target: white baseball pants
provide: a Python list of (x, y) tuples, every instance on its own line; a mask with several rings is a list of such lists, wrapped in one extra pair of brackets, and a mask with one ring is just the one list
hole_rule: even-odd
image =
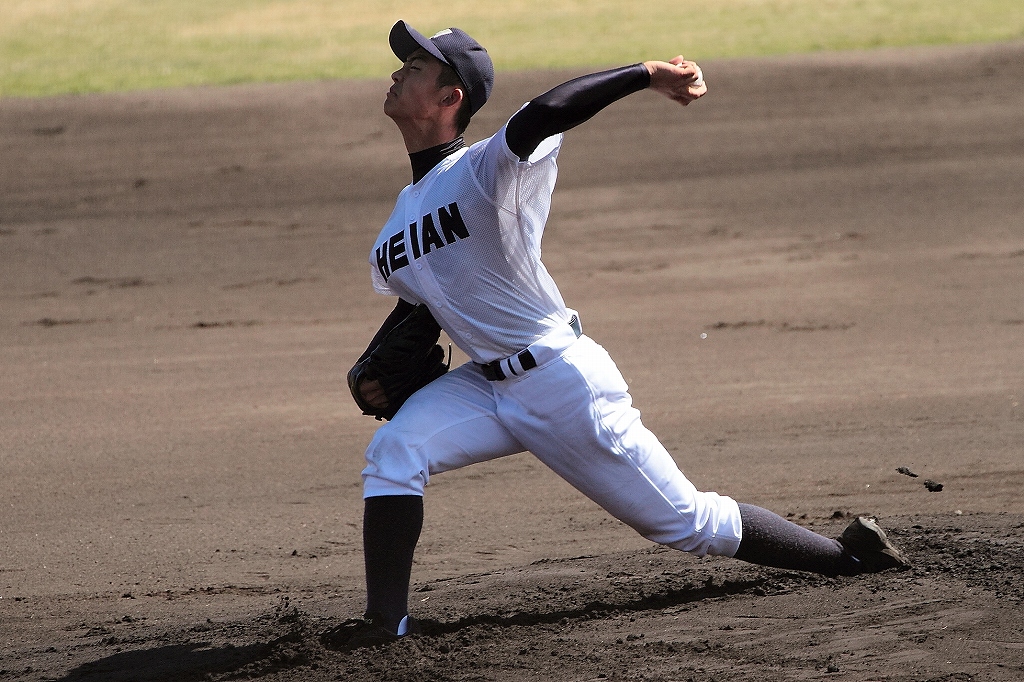
[(568, 340), (566, 348), (533, 369), (501, 381), (488, 381), (472, 362), (456, 368), (414, 394), (391, 420), (378, 429), (366, 452), (367, 465), (363, 472), (364, 497), (391, 495), (422, 495), (431, 475), (527, 450), (578, 490), (648, 539), (695, 555), (734, 555), (741, 541), (741, 515), (734, 499), (711, 492), (701, 492), (685, 477), (656, 436), (643, 425), (619, 370), (605, 350), (586, 335)]

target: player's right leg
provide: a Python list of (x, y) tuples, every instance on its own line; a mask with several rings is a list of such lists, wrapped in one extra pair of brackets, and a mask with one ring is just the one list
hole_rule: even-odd
[(584, 336), (557, 360), (509, 382), (500, 392), (509, 399), (499, 401), (499, 413), (510, 423), (530, 450), (568, 482), (648, 539), (697, 555), (714, 554), (729, 556), (763, 565), (809, 571), (830, 575), (851, 574), (907, 565), (906, 561), (875, 524), (858, 519), (838, 541), (812, 532), (759, 507), (735, 502), (729, 497), (697, 490), (681, 471), (655, 435), (644, 426), (615, 365), (601, 347)]
[(736, 502), (725, 496), (696, 490), (654, 434), (643, 425), (639, 411), (633, 407), (626, 383), (605, 350), (585, 335), (554, 360), (499, 384), (498, 414), (535, 456), (578, 490), (649, 540), (699, 556), (708, 554), (732, 556), (741, 542), (741, 519)]
[(827, 538), (795, 524), (768, 510), (740, 502), (743, 536), (735, 558), (752, 563), (780, 568), (809, 571), (831, 576), (842, 575), (853, 575), (896, 568), (904, 569), (910, 566), (908, 559), (890, 542), (882, 529), (871, 519), (861, 517), (852, 522), (838, 539)]

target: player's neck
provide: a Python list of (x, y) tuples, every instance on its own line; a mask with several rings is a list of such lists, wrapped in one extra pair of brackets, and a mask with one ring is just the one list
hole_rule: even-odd
[(413, 184), (421, 179), (446, 157), (465, 147), (464, 137), (460, 136), (453, 141), (409, 154), (413, 175)]
[(454, 126), (437, 120), (427, 121), (406, 120), (404, 121), (396, 121), (403, 136), (407, 152), (411, 154), (449, 143), (460, 136)]

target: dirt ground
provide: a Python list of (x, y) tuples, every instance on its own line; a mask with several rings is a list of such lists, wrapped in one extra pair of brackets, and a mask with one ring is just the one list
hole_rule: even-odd
[[(623, 100), (566, 137), (544, 259), (589, 333), (616, 357), (645, 419), (696, 485), (764, 506), (825, 534), (837, 534), (854, 515), (875, 515), (915, 562), (911, 571), (840, 580), (679, 554), (638, 538), (525, 454), (434, 478), (410, 599), (426, 634), (385, 648), (345, 654), (322, 648), (316, 634), (363, 610), (360, 473), (363, 449), (378, 423), (357, 413), (343, 376), (393, 303), (372, 293), (365, 256), (410, 172), (400, 136), (379, 110), (388, 83), (319, 83), (200, 89), (0, 102), (0, 680), (559, 680), (758, 680), (1020, 681), (1024, 669), (1024, 43), (997, 46), (907, 50), (703, 64), (711, 94), (685, 110), (647, 92)], [(500, 74), (495, 96), (469, 129), (472, 140), (491, 133), (523, 102), (573, 73)]]

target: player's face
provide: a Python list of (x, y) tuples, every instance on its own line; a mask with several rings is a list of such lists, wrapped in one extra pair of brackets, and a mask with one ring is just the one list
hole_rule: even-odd
[(384, 104), (384, 113), (395, 120), (406, 119), (429, 119), (434, 117), (439, 109), (440, 101), (444, 94), (437, 84), (442, 68), (442, 63), (424, 50), (419, 49), (407, 58), (402, 67), (392, 74), (393, 84), (387, 94)]

